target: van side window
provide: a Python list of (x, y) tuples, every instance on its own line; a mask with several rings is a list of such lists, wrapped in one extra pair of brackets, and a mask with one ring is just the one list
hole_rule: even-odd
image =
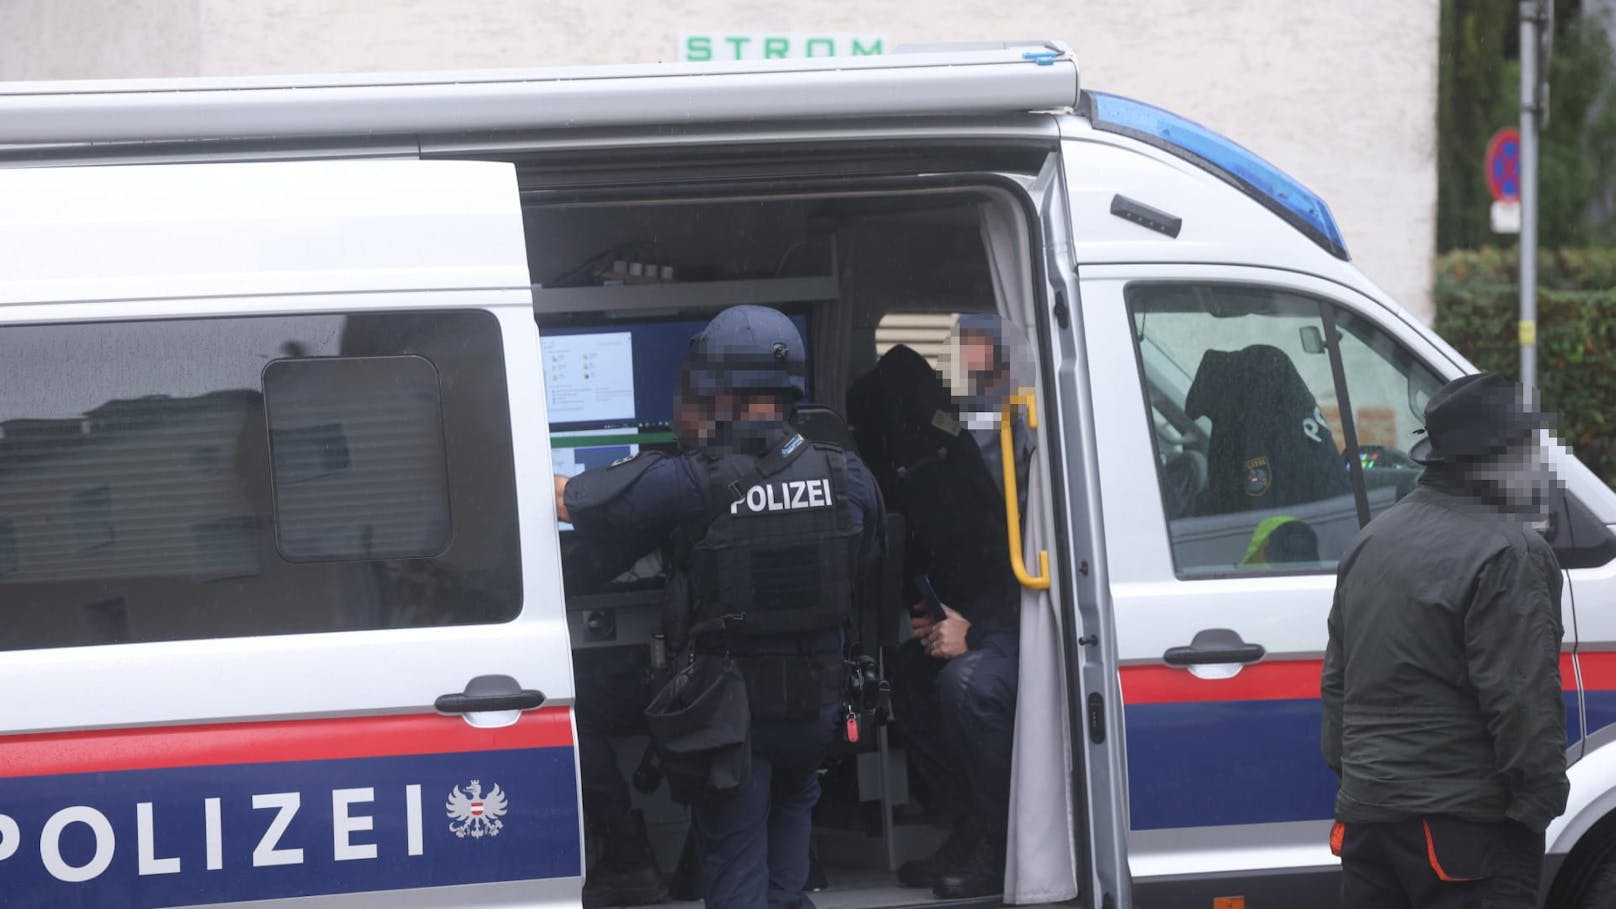
[(11, 378), (0, 386), (0, 623), (0, 650), (508, 621), (520, 611), (521, 584), (512, 456), (501, 338), (497, 319), (482, 312), (412, 312), (0, 326), (0, 357)]
[(274, 361), (264, 369), (263, 380), (268, 420), (279, 550), (289, 561), (434, 556), (447, 545), (450, 531), (448, 491), (438, 377), (431, 361), (419, 356), (318, 358)]
[[(1265, 288), (1211, 285), (1132, 285), (1127, 293), (1146, 399), (1152, 410), (1156, 464), (1175, 562), (1180, 577), (1205, 577), (1261, 571), (1331, 571), (1360, 524), (1345, 447), (1346, 436), (1327, 342), (1326, 305), (1312, 298)], [(1360, 340), (1361, 353), (1349, 361), (1387, 362)], [(1365, 380), (1366, 388), (1390, 384), (1376, 373)], [(1394, 439), (1399, 425), (1393, 417), (1385, 438)], [(1380, 408), (1378, 397), (1367, 406)]]
[(1332, 308), (1340, 333), (1340, 348), (1371, 517), (1376, 515), (1412, 489), (1424, 469), (1406, 456), (1424, 428), (1424, 407), (1431, 396), (1445, 383), (1372, 322), (1343, 308)]

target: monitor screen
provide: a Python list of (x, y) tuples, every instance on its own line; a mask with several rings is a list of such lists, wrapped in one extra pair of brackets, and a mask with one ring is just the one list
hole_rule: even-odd
[[(541, 327), (540, 338), (553, 459), (556, 472), (570, 476), (637, 454), (641, 446), (673, 446), (673, 402), (690, 339), (704, 328), (707, 320), (664, 319), (566, 324)], [(807, 315), (792, 315), (793, 321), (811, 351)]]

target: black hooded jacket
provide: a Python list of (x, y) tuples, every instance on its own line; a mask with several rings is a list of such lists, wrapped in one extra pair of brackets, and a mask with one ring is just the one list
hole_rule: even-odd
[[(848, 394), (848, 416), (862, 455), (874, 473), (890, 510), (906, 515), (905, 579), (927, 573), (940, 599), (971, 622), (970, 643), (975, 647), (985, 634), (1019, 628), (1020, 590), (1010, 566), (1003, 494), (970, 431), (961, 424), (952, 394), (929, 362), (913, 350), (900, 344), (887, 352), (872, 371), (855, 382)], [(912, 603), (920, 599), (917, 591), (905, 590)]]
[(1319, 406), (1288, 355), (1276, 347), (1258, 344), (1236, 351), (1209, 350), (1204, 354), (1186, 399), (1185, 412), (1193, 419), (1208, 417), (1213, 423), (1208, 454), (1208, 485), (1196, 510), (1200, 514), (1217, 514), (1277, 508), (1350, 494), (1350, 476)]

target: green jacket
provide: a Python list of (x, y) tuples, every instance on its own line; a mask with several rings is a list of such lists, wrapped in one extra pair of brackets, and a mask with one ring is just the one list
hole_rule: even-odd
[(1513, 819), (1538, 832), (1563, 811), (1567, 800), (1565, 711), (1558, 662), (1561, 639), (1561, 573), (1552, 548), (1517, 516), (1504, 514), (1454, 490), (1444, 473), (1433, 467), (1414, 491), (1362, 529), (1340, 562), (1322, 679), (1324, 760), (1341, 776), (1335, 815), (1344, 822), (1386, 822), (1432, 815), (1449, 815), (1482, 823)]

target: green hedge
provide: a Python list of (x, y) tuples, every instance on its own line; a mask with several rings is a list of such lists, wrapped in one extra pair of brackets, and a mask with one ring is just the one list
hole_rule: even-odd
[[(1538, 327), (1538, 384), (1543, 408), (1558, 415), (1556, 431), (1582, 461), (1611, 484), (1616, 486), (1616, 249), (1544, 251), (1539, 260)], [(1517, 250), (1484, 249), (1448, 253), (1438, 258), (1435, 283), (1436, 330), (1479, 367), (1519, 379)]]

